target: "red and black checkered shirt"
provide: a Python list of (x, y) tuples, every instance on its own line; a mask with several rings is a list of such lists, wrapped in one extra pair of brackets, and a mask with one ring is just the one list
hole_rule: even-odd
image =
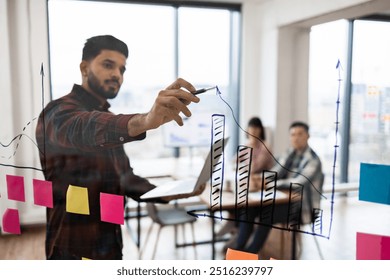
[[(128, 158), (122, 145), (127, 142), (144, 139), (146, 133), (133, 137), (128, 136), (127, 124), (132, 115), (115, 115), (108, 111), (109, 103), (101, 101), (78, 85), (74, 85), (70, 94), (49, 103), (40, 115), (36, 131), (36, 136), (40, 151), (40, 159), (46, 180), (52, 181), (53, 187), (54, 208), (47, 208), (46, 258), (80, 259), (84, 257), (94, 259), (115, 259), (122, 258), (122, 241), (120, 225), (104, 222), (100, 218), (100, 202), (99, 198), (101, 192), (139, 197), (142, 193), (155, 186), (149, 184), (146, 180), (133, 174)], [(88, 195), (90, 215), (75, 214), (66, 212), (66, 193), (69, 185), (88, 188)], [(131, 191), (133, 186), (140, 186), (145, 191)]]

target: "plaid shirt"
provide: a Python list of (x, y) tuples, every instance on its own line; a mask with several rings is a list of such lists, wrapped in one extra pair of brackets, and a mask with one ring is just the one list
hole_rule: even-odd
[[(41, 152), (40, 157), (42, 167), (44, 171), (45, 179), (51, 181), (53, 185), (54, 208), (47, 210), (46, 255), (50, 258), (80, 259), (84, 257), (94, 259), (111, 259), (122, 258), (122, 239), (120, 225), (104, 222), (100, 218), (100, 192), (132, 196), (136, 199), (141, 194), (154, 186), (149, 184), (146, 180), (133, 174), (130, 164), (123, 147), (124, 143), (145, 138), (146, 132), (134, 138), (128, 135), (127, 124), (132, 115), (115, 115), (108, 111), (109, 105), (106, 101), (102, 103), (98, 98), (84, 90), (81, 86), (75, 84), (70, 94), (49, 103), (40, 115), (36, 131), (36, 137)], [(88, 188), (88, 195), (90, 215), (75, 214), (66, 212), (66, 193), (69, 185)]]
[(277, 172), (277, 180), (276, 184), (279, 189), (288, 189), (291, 183), (298, 184), (303, 187), (302, 208), (301, 218), (304, 224), (312, 222), (312, 214), (313, 208), (320, 208), (320, 201), (322, 193), (323, 176), (322, 165), (321, 161), (317, 154), (308, 146), (302, 154), (297, 154), (294, 150), (290, 149), (278, 159), (278, 163), (272, 170)]

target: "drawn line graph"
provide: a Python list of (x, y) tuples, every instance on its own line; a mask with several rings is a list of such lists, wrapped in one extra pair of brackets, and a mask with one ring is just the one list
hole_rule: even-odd
[[(9, 160), (16, 156), (22, 139), (25, 138), (29, 140), (38, 150), (41, 153), (36, 142), (28, 135), (24, 133), (20, 133), (12, 139), (9, 143), (5, 144), (1, 142), (0, 141), (0, 145), (2, 149), (0, 157), (0, 159), (5, 160)], [(7, 164), (3, 162), (0, 162), (0, 166), (15, 168), (20, 169), (29, 169), (33, 170), (42, 171), (42, 169), (40, 168), (35, 167), (31, 166), (23, 166), (17, 165)], [(15, 148), (7, 155), (4, 154), (4, 150), (9, 150), (9, 149), (13, 144)], [(23, 128), (23, 132), (26, 128), (26, 127), (30, 125), (36, 119), (35, 117), (32, 121), (28, 122), (28, 124)]]
[[(8, 143), (4, 143), (0, 141), (1, 150), (0, 151), (0, 160), (9, 160), (16, 156), (22, 140), (24, 138), (28, 139), (38, 150), (41, 155), (45, 152), (40, 150), (36, 142), (28, 134), (24, 133), (39, 117), (35, 117), (26, 124), (23, 128), (21, 133), (17, 135)], [(0, 166), (13, 168), (20, 169), (28, 169), (32, 170), (43, 171), (43, 169), (37, 167), (31, 166), (24, 166), (20, 165), (8, 164), (0, 161)], [(40, 72), (42, 80), (42, 89), (41, 93), (42, 107), (42, 111), (44, 106), (44, 77), (43, 64), (41, 64), (41, 68)], [(11, 151), (9, 151), (11, 146), (15, 148)]]
[(312, 183), (310, 179), (305, 176), (305, 175), (295, 171), (289, 169), (282, 165), (278, 160), (272, 153), (265, 144), (260, 138), (256, 136), (251, 134), (241, 127), (239, 123), (232, 107), (222, 96), (222, 93), (220, 92), (218, 87), (216, 87), (217, 94), (222, 101), (229, 109), (231, 113), (232, 117), (234, 121), (237, 126), (241, 131), (249, 136), (256, 138), (268, 152), (270, 155), (279, 166), (288, 172), (298, 174), (296, 175), (302, 176), (308, 181), (318, 194), (320, 194), (323, 199), (327, 199), (327, 197), (323, 195), (317, 187)]
[[(0, 142), (0, 146), (4, 147), (2, 148), (7, 148), (11, 146), (13, 143), (15, 146), (13, 152), (9, 153), (11, 154), (6, 156), (4, 155), (0, 155), (0, 158), (5, 159), (10, 159), (15, 156), (19, 147), (22, 137), (26, 137), (27, 138), (39, 149), (37, 144), (31, 137), (24, 133), (22, 133), (13, 138), (8, 144), (3, 144), (5, 143)], [(38, 118), (34, 118), (33, 120), (28, 122), (24, 127), (22, 130), (24, 132), (29, 125), (37, 119)]]
[[(13, 142), (17, 141), (15, 147), (14, 151), (8, 156), (1, 155), (0, 158), (9, 160), (16, 156), (17, 151), (20, 145), (19, 145), (22, 138), (23, 137), (24, 137), (31, 141), (37, 148), (39, 151), (39, 149), (36, 143), (31, 137), (25, 134), (20, 134), (16, 136), (7, 144), (4, 144), (0, 142), (0, 145), (4, 148), (6, 148), (12, 145), (14, 143)], [(0, 163), (0, 166), (17, 168), (20, 169), (30, 169), (40, 171), (42, 171), (42, 169), (30, 166), (22, 166)]]
[[(287, 171), (304, 177), (307, 181), (308, 185), (303, 185), (295, 183), (290, 183), (290, 187), (288, 193), (288, 206), (287, 225), (273, 224), (273, 215), (275, 204), (277, 188), (277, 173), (272, 171), (264, 171), (262, 178), (265, 188), (260, 197), (259, 205), (259, 220), (251, 221), (251, 223), (270, 227), (278, 229), (297, 232), (322, 237), (329, 239), (333, 220), (334, 188), (334, 179), (332, 192), (331, 201), (321, 193), (320, 186), (316, 185), (308, 178), (298, 172), (290, 170), (280, 164), (280, 163), (268, 149), (261, 139), (245, 131), (239, 124), (235, 115), (234, 111), (227, 101), (225, 101), (218, 87), (216, 87), (216, 93), (224, 104), (229, 108), (233, 119), (238, 128), (244, 133), (253, 137), (260, 141), (280, 167)], [(219, 188), (217, 192), (212, 188), (210, 192), (210, 198), (212, 207), (208, 210), (208, 213), (203, 210), (192, 210), (187, 213), (199, 218), (204, 217), (223, 220), (231, 220), (237, 222), (248, 222), (246, 216), (248, 201), (248, 179), (250, 171), (250, 164), (246, 161), (250, 158), (251, 150), (244, 146), (239, 146), (237, 149), (235, 191), (235, 214), (233, 219), (231, 216), (225, 218), (222, 214), (223, 193)], [(307, 230), (301, 227), (301, 223), (303, 212), (303, 202), (305, 195), (310, 197), (313, 192), (331, 206), (330, 213), (326, 216), (324, 210), (314, 206), (309, 211), (311, 214), (311, 227)], [(336, 133), (337, 133), (339, 122), (338, 118), (340, 99), (340, 92), (338, 92), (336, 114)], [(323, 231), (323, 226), (325, 215), (330, 228), (325, 234)], [(336, 139), (334, 156), (336, 160), (338, 144)], [(333, 166), (333, 173), (335, 173), (335, 166)], [(338, 63), (337, 70), (341, 66)], [(305, 191), (305, 187), (311, 189)], [(224, 130), (222, 127), (217, 128)], [(213, 124), (216, 121), (212, 120)], [(221, 181), (218, 185), (221, 186)]]

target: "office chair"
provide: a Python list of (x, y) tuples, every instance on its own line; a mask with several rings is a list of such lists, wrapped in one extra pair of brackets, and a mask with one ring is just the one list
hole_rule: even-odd
[(145, 243), (140, 253), (140, 259), (142, 259), (142, 255), (151, 233), (154, 224), (160, 225), (159, 226), (155, 243), (152, 256), (152, 259), (154, 259), (161, 231), (163, 227), (170, 226), (175, 226), (175, 247), (176, 249), (179, 245), (177, 241), (177, 226), (182, 226), (183, 240), (184, 242), (185, 238), (185, 224), (190, 224), (191, 228), (193, 241), (192, 246), (194, 247), (195, 259), (197, 258), (197, 254), (195, 244), (194, 222), (198, 219), (196, 217), (189, 215), (185, 209), (176, 206), (172, 208), (164, 208), (159, 209), (154, 203), (147, 203), (146, 205), (149, 217), (153, 220), (148, 230), (147, 235), (145, 239)]

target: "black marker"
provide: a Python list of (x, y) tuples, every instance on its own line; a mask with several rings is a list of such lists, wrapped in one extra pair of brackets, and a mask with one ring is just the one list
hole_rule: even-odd
[(214, 87), (204, 88), (200, 89), (193, 92), (192, 93), (193, 95), (197, 95), (205, 92), (216, 88), (216, 86), (212, 86)]

